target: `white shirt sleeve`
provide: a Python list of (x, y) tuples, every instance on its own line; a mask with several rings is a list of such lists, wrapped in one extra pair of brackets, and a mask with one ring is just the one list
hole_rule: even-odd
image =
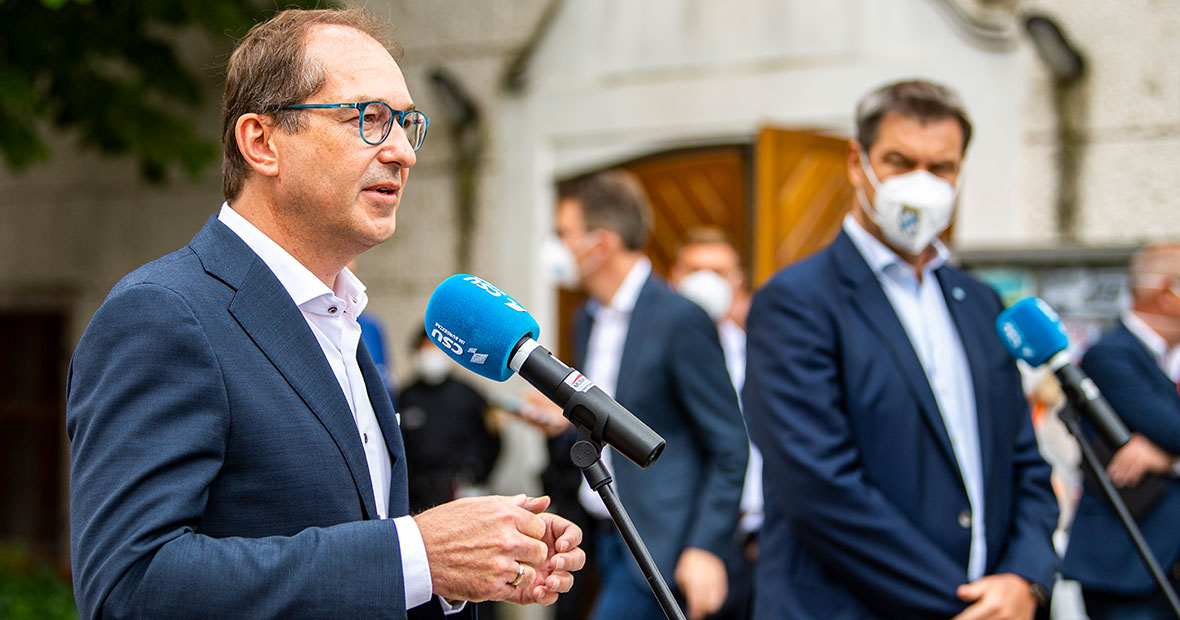
[[(432, 598), (432, 580), (427, 555), (421, 533), (412, 517), (407, 515), (393, 519), (397, 531), (401, 555), (406, 610), (411, 609), (427, 602)], [(464, 609), (467, 601), (460, 601), (453, 606), (445, 598), (439, 597), (444, 615), (451, 615)]]

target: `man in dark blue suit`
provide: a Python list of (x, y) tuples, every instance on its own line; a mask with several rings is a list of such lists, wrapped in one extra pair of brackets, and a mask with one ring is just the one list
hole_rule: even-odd
[[(1136, 487), (1148, 476), (1162, 477), (1155, 489), (1140, 495), (1139, 527), (1153, 552), (1179, 589), (1176, 567), (1180, 557), (1180, 486), (1176, 464), (1180, 449), (1180, 394), (1176, 391), (1180, 368), (1180, 245), (1166, 243), (1145, 247), (1132, 260), (1130, 279), (1132, 302), (1117, 326), (1086, 352), (1082, 365), (1132, 433), (1132, 439), (1114, 454), (1108, 466), (1109, 477), (1118, 487)], [(1171, 611), (1112, 507), (1095, 488), (1087, 486), (1076, 513), (1064, 562), (1063, 575), (1081, 582), (1088, 614), (1092, 620), (1133, 620), (1171, 617)]]
[(1054, 577), (1058, 561), (1049, 537), (1058, 515), (1047, 468), (1038, 453), (1018, 371), (996, 336), (993, 325), (1002, 305), (992, 289), (946, 264), (947, 250), (937, 239), (951, 220), (959, 172), (972, 127), (955, 93), (934, 83), (915, 81), (886, 85), (867, 96), (857, 108), (857, 139), (849, 144), (848, 173), (857, 197), (838, 237), (823, 251), (775, 275), (756, 295), (749, 317), (747, 373), (743, 399), (752, 437), (764, 458), (765, 519), (757, 568), (756, 619), (1031, 618)]
[[(566, 285), (583, 287), (592, 300), (578, 312), (576, 327), (576, 367), (666, 440), (666, 449), (647, 471), (605, 450), (618, 493), (664, 578), (687, 607), (688, 618), (698, 619), (721, 608), (728, 587), (725, 566), (737, 522), (748, 448), (744, 424), (714, 324), (701, 307), (671, 291), (653, 272), (642, 250), (652, 223), (646, 196), (636, 179), (621, 171), (609, 171), (561, 183), (555, 225), (566, 256)], [(646, 580), (611, 523), (603, 523), (594, 554), (603, 578), (592, 616), (595, 620), (664, 618)], [(588, 511), (602, 519), (609, 517), (597, 496), (583, 484), (582, 500)]]
[(395, 412), (373, 361), (360, 341), (359, 315), (367, 302), (363, 286), (345, 267), (356, 255), (392, 236), (401, 195), (425, 133), (427, 118), (416, 111), (383, 33), (386, 27), (357, 11), (285, 11), (250, 31), (229, 60), (223, 115), (225, 205), (183, 249), (141, 267), (120, 281), (94, 315), (74, 354), (68, 383), (67, 427), (71, 442), (71, 548), (76, 601), (82, 618), (397, 618), (471, 614), (461, 602), (489, 599), (552, 603), (584, 561), (578, 529), (556, 515), (540, 514), (548, 500), (495, 497), (461, 500), (408, 517), (405, 459)]

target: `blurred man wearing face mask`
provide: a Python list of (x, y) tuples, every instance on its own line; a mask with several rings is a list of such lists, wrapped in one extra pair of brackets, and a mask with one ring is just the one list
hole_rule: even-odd
[[(1106, 470), (1115, 486), (1137, 490), (1134, 495), (1125, 496), (1148, 544), (1176, 587), (1180, 589), (1180, 528), (1180, 484), (1177, 457), (1180, 453), (1180, 395), (1177, 382), (1180, 377), (1180, 243), (1158, 243), (1141, 249), (1132, 260), (1130, 277), (1131, 303), (1116, 327), (1088, 350), (1081, 364), (1133, 434), (1131, 440), (1115, 452)], [(1081, 581), (1088, 615), (1093, 620), (1129, 620), (1172, 617), (1167, 601), (1148, 572), (1110, 504), (1097, 489), (1087, 484), (1072, 527), (1063, 567), (1064, 576)]]
[[(746, 344), (745, 324), (750, 302), (738, 251), (723, 231), (715, 228), (695, 228), (689, 230), (676, 255), (676, 261), (671, 269), (671, 283), (678, 293), (701, 306), (716, 323), (731, 380), (736, 391), (740, 394), (745, 378)], [(758, 550), (758, 536), (764, 516), (762, 492), (762, 458), (752, 442), (749, 446), (749, 459), (741, 500), (741, 514), (735, 538), (736, 548), (729, 565), (730, 588), (724, 606), (713, 618), (717, 620), (743, 620), (750, 617), (752, 606), (754, 561)]]
[[(558, 242), (550, 246), (545, 259), (550, 272), (559, 283), (576, 286), (588, 292), (591, 301), (577, 313), (574, 366), (663, 437), (667, 446), (657, 462), (644, 471), (604, 449), (603, 458), (612, 469), (616, 489), (659, 569), (692, 620), (716, 612), (725, 600), (728, 584), (725, 562), (731, 551), (747, 457), (747, 438), (737, 399), (726, 370), (725, 358), (712, 320), (699, 306), (672, 292), (653, 271), (642, 250), (651, 226), (648, 202), (639, 182), (623, 171), (609, 171), (561, 183), (555, 221)], [(591, 617), (596, 620), (620, 618), (657, 620), (665, 617), (640, 570), (616, 530), (598, 496), (582, 484), (580, 498), (587, 511), (599, 520), (595, 559), (603, 579)], [(559, 412), (549, 408), (550, 423), (541, 425), (551, 431), (566, 423)], [(562, 449), (555, 448), (551, 457), (562, 458)], [(572, 428), (561, 437), (577, 437)]]
[(758, 560), (755, 618), (838, 618), (1032, 619), (1052, 583), (1058, 562), (1050, 537), (1058, 515), (1047, 466), (1039, 456), (1018, 370), (995, 335), (994, 322), (1003, 305), (992, 289), (946, 264), (948, 252), (937, 236), (950, 224), (971, 126), (957, 95), (944, 87), (923, 80), (889, 84), (865, 96), (856, 110), (857, 138), (849, 144), (848, 175), (857, 192), (842, 231), (827, 249), (776, 274), (754, 297), (748, 321), (749, 344), (743, 401), (751, 436), (763, 454), (766, 510)]
[(457, 367), (448, 356), (436, 347), (424, 330), (418, 330), (413, 339), (414, 349), (410, 360), (416, 379), (402, 391), (399, 397), (400, 409), (400, 424), (405, 446), (409, 478), (409, 495), (410, 511), (417, 512), (466, 496), (481, 495), (500, 451), (500, 438), (491, 428), (488, 403), (475, 389), (452, 376)]

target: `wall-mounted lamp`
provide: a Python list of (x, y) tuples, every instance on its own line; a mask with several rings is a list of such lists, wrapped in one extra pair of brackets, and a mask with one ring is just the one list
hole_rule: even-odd
[(1071, 44), (1055, 21), (1044, 15), (1034, 14), (1025, 17), (1025, 28), (1040, 56), (1058, 81), (1067, 83), (1072, 82), (1081, 77), (1085, 70), (1085, 61), (1079, 51)]

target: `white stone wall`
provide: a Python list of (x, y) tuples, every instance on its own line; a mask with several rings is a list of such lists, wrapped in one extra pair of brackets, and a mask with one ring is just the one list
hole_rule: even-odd
[[(1051, 14), (1088, 61), (1088, 74), (1080, 88), (1086, 100), (1085, 151), (1080, 170), (1078, 214), (1080, 237), (1086, 244), (1124, 246), (1155, 239), (1180, 237), (1180, 211), (1176, 203), (1180, 190), (1180, 100), (1180, 73), (1176, 62), (1180, 55), (1180, 5), (1166, 0), (1130, 0), (1118, 2), (1063, 0), (1024, 0), (1022, 8)], [(1052, 107), (1049, 75), (1029, 43), (1021, 48), (1022, 83), (1021, 132), (1019, 145), (1020, 229), (1029, 244), (1051, 246), (1055, 243), (1053, 201), (1057, 181), (1052, 162), (1056, 151), (1056, 121)]]

